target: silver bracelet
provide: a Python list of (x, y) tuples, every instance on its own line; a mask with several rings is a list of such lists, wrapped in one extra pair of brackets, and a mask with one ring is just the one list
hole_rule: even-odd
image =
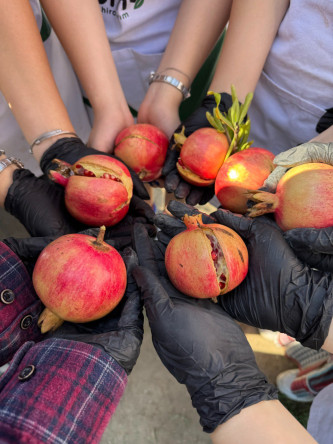
[(154, 72), (151, 72), (149, 76), (148, 81), (149, 85), (154, 82), (160, 82), (169, 84), (177, 89), (181, 92), (183, 96), (183, 101), (191, 96), (190, 89), (186, 88), (184, 84), (180, 81), (172, 76)]
[(33, 141), (30, 147), (29, 152), (31, 154), (33, 154), (33, 148), (35, 145), (39, 145), (41, 142), (45, 140), (53, 137), (58, 135), (65, 134), (74, 135), (72, 136), (78, 137), (78, 136), (75, 132), (60, 130), (62, 129), (57, 129), (55, 130), (49, 131), (42, 134)]
[[(0, 160), (0, 171), (1, 173), (4, 169), (13, 164), (17, 166), (19, 169), (23, 169), (24, 167), (24, 165), (20, 160), (13, 157), (7, 157), (7, 158)], [(0, 150), (0, 156), (5, 155), (6, 155), (4, 150)]]

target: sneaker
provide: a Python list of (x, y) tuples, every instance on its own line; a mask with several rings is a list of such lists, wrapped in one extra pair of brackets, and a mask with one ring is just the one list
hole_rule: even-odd
[(333, 383), (333, 362), (329, 362), (321, 367), (300, 376), (298, 369), (288, 370), (279, 374), (276, 381), (278, 389), (291, 400), (302, 402), (311, 402), (318, 393), (325, 387)]
[(315, 350), (302, 346), (299, 342), (295, 342), (291, 343), (286, 346), (285, 353), (286, 357), (296, 364), (299, 370), (299, 377), (303, 374), (307, 373), (321, 366), (331, 359), (332, 355), (324, 350)]

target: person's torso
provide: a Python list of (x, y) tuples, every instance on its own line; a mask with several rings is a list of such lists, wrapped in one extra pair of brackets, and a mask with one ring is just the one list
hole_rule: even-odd
[(308, 141), (316, 135), (316, 124), (327, 108), (332, 108), (333, 102), (333, 2), (324, 0), (291, 0), (289, 8), (281, 24), (277, 35), (265, 64), (263, 71), (254, 94), (254, 98), (249, 111), (249, 116), (251, 120), (251, 131), (250, 138), (254, 140), (254, 145), (261, 146), (271, 150), (276, 154), (295, 145)]

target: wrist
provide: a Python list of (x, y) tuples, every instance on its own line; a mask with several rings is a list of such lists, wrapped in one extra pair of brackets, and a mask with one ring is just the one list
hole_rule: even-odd
[[(13, 182), (13, 177), (14, 171), (20, 168), (20, 166), (15, 164), (16, 163), (12, 163), (7, 166), (1, 171), (0, 172), (0, 206), (4, 208), (4, 203), (9, 189)], [(0, 162), (3, 161), (9, 157), (2, 153), (0, 155)]]

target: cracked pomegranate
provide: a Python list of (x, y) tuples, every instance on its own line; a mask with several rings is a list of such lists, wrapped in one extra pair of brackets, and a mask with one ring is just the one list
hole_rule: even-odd
[(58, 164), (57, 170), (51, 170), (50, 175), (51, 179), (65, 187), (65, 201), (66, 207), (71, 215), (79, 221), (87, 225), (97, 227), (102, 225), (111, 226), (116, 224), (125, 217), (128, 211), (133, 189), (132, 179), (127, 167), (121, 162), (106, 155), (89, 155), (82, 158), (72, 165), (54, 158), (54, 162)]
[(41, 328), (42, 333), (56, 329), (62, 324), (64, 320), (72, 322), (88, 322), (101, 318), (113, 310), (121, 300), (125, 292), (127, 280), (125, 263), (117, 250), (103, 241), (105, 231), (105, 227), (101, 227), (99, 234), (97, 238), (80, 233), (64, 235), (49, 244), (40, 254), (34, 268), (32, 279), (36, 293), (46, 307), (40, 316), (38, 324)]
[(184, 219), (187, 229), (171, 239), (166, 250), (165, 257), (166, 270), (171, 281), (178, 290), (189, 296), (197, 298), (214, 298), (230, 291), (240, 284), (246, 276), (248, 269), (248, 251), (243, 241), (237, 233), (228, 227), (218, 224), (202, 224), (202, 215), (192, 216), (185, 215)]

